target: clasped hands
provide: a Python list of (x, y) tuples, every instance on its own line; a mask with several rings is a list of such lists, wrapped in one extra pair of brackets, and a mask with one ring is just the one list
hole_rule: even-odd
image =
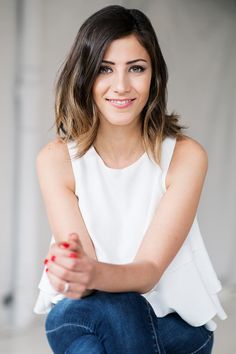
[(78, 299), (88, 295), (92, 292), (92, 283), (95, 276), (95, 266), (96, 260), (88, 256), (84, 251), (78, 235), (75, 233), (71, 233), (68, 238), (68, 242), (57, 242), (51, 245), (49, 253), (44, 262), (49, 280), (54, 289), (63, 294), (69, 298)]

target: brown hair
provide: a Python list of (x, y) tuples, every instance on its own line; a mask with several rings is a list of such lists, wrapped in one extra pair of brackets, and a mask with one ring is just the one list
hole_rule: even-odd
[(92, 91), (93, 84), (98, 74), (104, 54), (107, 48), (112, 41), (132, 34), (135, 34), (140, 43), (147, 51), (151, 59), (152, 67), (152, 76), (148, 101), (141, 113), (143, 141), (146, 151), (151, 153), (155, 160), (159, 163), (161, 150), (161, 143), (166, 136), (173, 136), (182, 135), (182, 131), (185, 127), (179, 125), (178, 121), (179, 117), (175, 114), (168, 115), (166, 107), (168, 71), (155, 32), (149, 19), (140, 10), (134, 9), (127, 9), (121, 6), (115, 5), (108, 6), (96, 12), (85, 21), (79, 30), (73, 45), (60, 74), (56, 87), (56, 101), (55, 106), (57, 134), (62, 137), (65, 141), (75, 140), (77, 148), (77, 157), (83, 156), (95, 140), (99, 124), (99, 119), (97, 109), (93, 100)]

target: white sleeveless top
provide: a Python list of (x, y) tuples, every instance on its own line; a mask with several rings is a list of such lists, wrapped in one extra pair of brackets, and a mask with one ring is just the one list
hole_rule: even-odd
[[(162, 152), (160, 166), (151, 160), (145, 152), (136, 162), (122, 169), (115, 169), (107, 167), (104, 162), (92, 146), (84, 156), (74, 160), (75, 148), (74, 142), (68, 144), (75, 181), (75, 192), (84, 221), (95, 248), (96, 254), (99, 261), (116, 264), (123, 264), (132, 262), (157, 207), (163, 195), (166, 191), (165, 180), (176, 142), (176, 138), (166, 137), (162, 144)], [(185, 321), (194, 326), (206, 325), (207, 329), (214, 330), (217, 326), (211, 319), (217, 314), (222, 320), (227, 317), (216, 294), (221, 290), (221, 285), (215, 273), (203, 242), (196, 217), (185, 241), (175, 257), (165, 271), (159, 281), (150, 292), (141, 295), (149, 301), (158, 317), (162, 317), (172, 312), (177, 312)], [(48, 313), (53, 305), (65, 296), (55, 291), (50, 284), (45, 271), (39, 285), (40, 293), (34, 309), (35, 313)]]

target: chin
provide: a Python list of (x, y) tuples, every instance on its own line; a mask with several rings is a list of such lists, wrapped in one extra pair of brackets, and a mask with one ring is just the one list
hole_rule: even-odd
[(114, 120), (114, 116), (113, 119), (109, 119), (105, 118), (105, 121), (109, 124), (113, 125), (114, 126), (125, 126), (133, 124), (137, 122), (137, 118), (133, 117), (134, 116), (130, 117), (126, 117), (128, 118), (122, 117), (121, 115), (115, 119)]
[(119, 127), (126, 126), (130, 125), (135, 122), (133, 121), (135, 120), (123, 120), (121, 121), (109, 121), (110, 124), (114, 126), (121, 126)]

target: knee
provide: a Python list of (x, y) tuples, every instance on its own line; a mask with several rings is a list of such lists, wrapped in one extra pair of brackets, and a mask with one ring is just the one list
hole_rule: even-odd
[(101, 310), (97, 307), (95, 302), (88, 301), (86, 297), (78, 300), (66, 298), (57, 303), (51, 310), (47, 316), (45, 324), (46, 331), (52, 331), (59, 328), (64, 326), (65, 324), (78, 325), (82, 323), (86, 324), (87, 323), (95, 323), (101, 316)]
[(131, 292), (113, 293), (100, 291), (96, 291), (95, 293), (88, 297), (83, 298), (79, 300), (69, 299), (67, 298), (62, 300), (54, 306), (47, 316), (45, 326), (47, 332), (54, 330), (62, 326), (66, 323), (74, 324), (83, 323), (98, 324), (104, 321), (112, 319), (114, 321), (116, 317), (120, 318), (120, 316), (137, 312), (141, 313), (146, 307), (146, 300), (143, 296), (136, 292)]
[(45, 326), (47, 338), (52, 350), (58, 354), (64, 353), (74, 340), (83, 336), (92, 335), (96, 332), (97, 325), (100, 321), (101, 315), (96, 307), (97, 306), (91, 306), (85, 298), (84, 299), (76, 300), (65, 298), (57, 303), (52, 309), (49, 313), (46, 319)]
[(60, 327), (63, 321), (66, 304), (64, 300), (62, 300), (52, 307), (46, 318), (45, 325), (46, 332), (51, 331), (58, 327)]

